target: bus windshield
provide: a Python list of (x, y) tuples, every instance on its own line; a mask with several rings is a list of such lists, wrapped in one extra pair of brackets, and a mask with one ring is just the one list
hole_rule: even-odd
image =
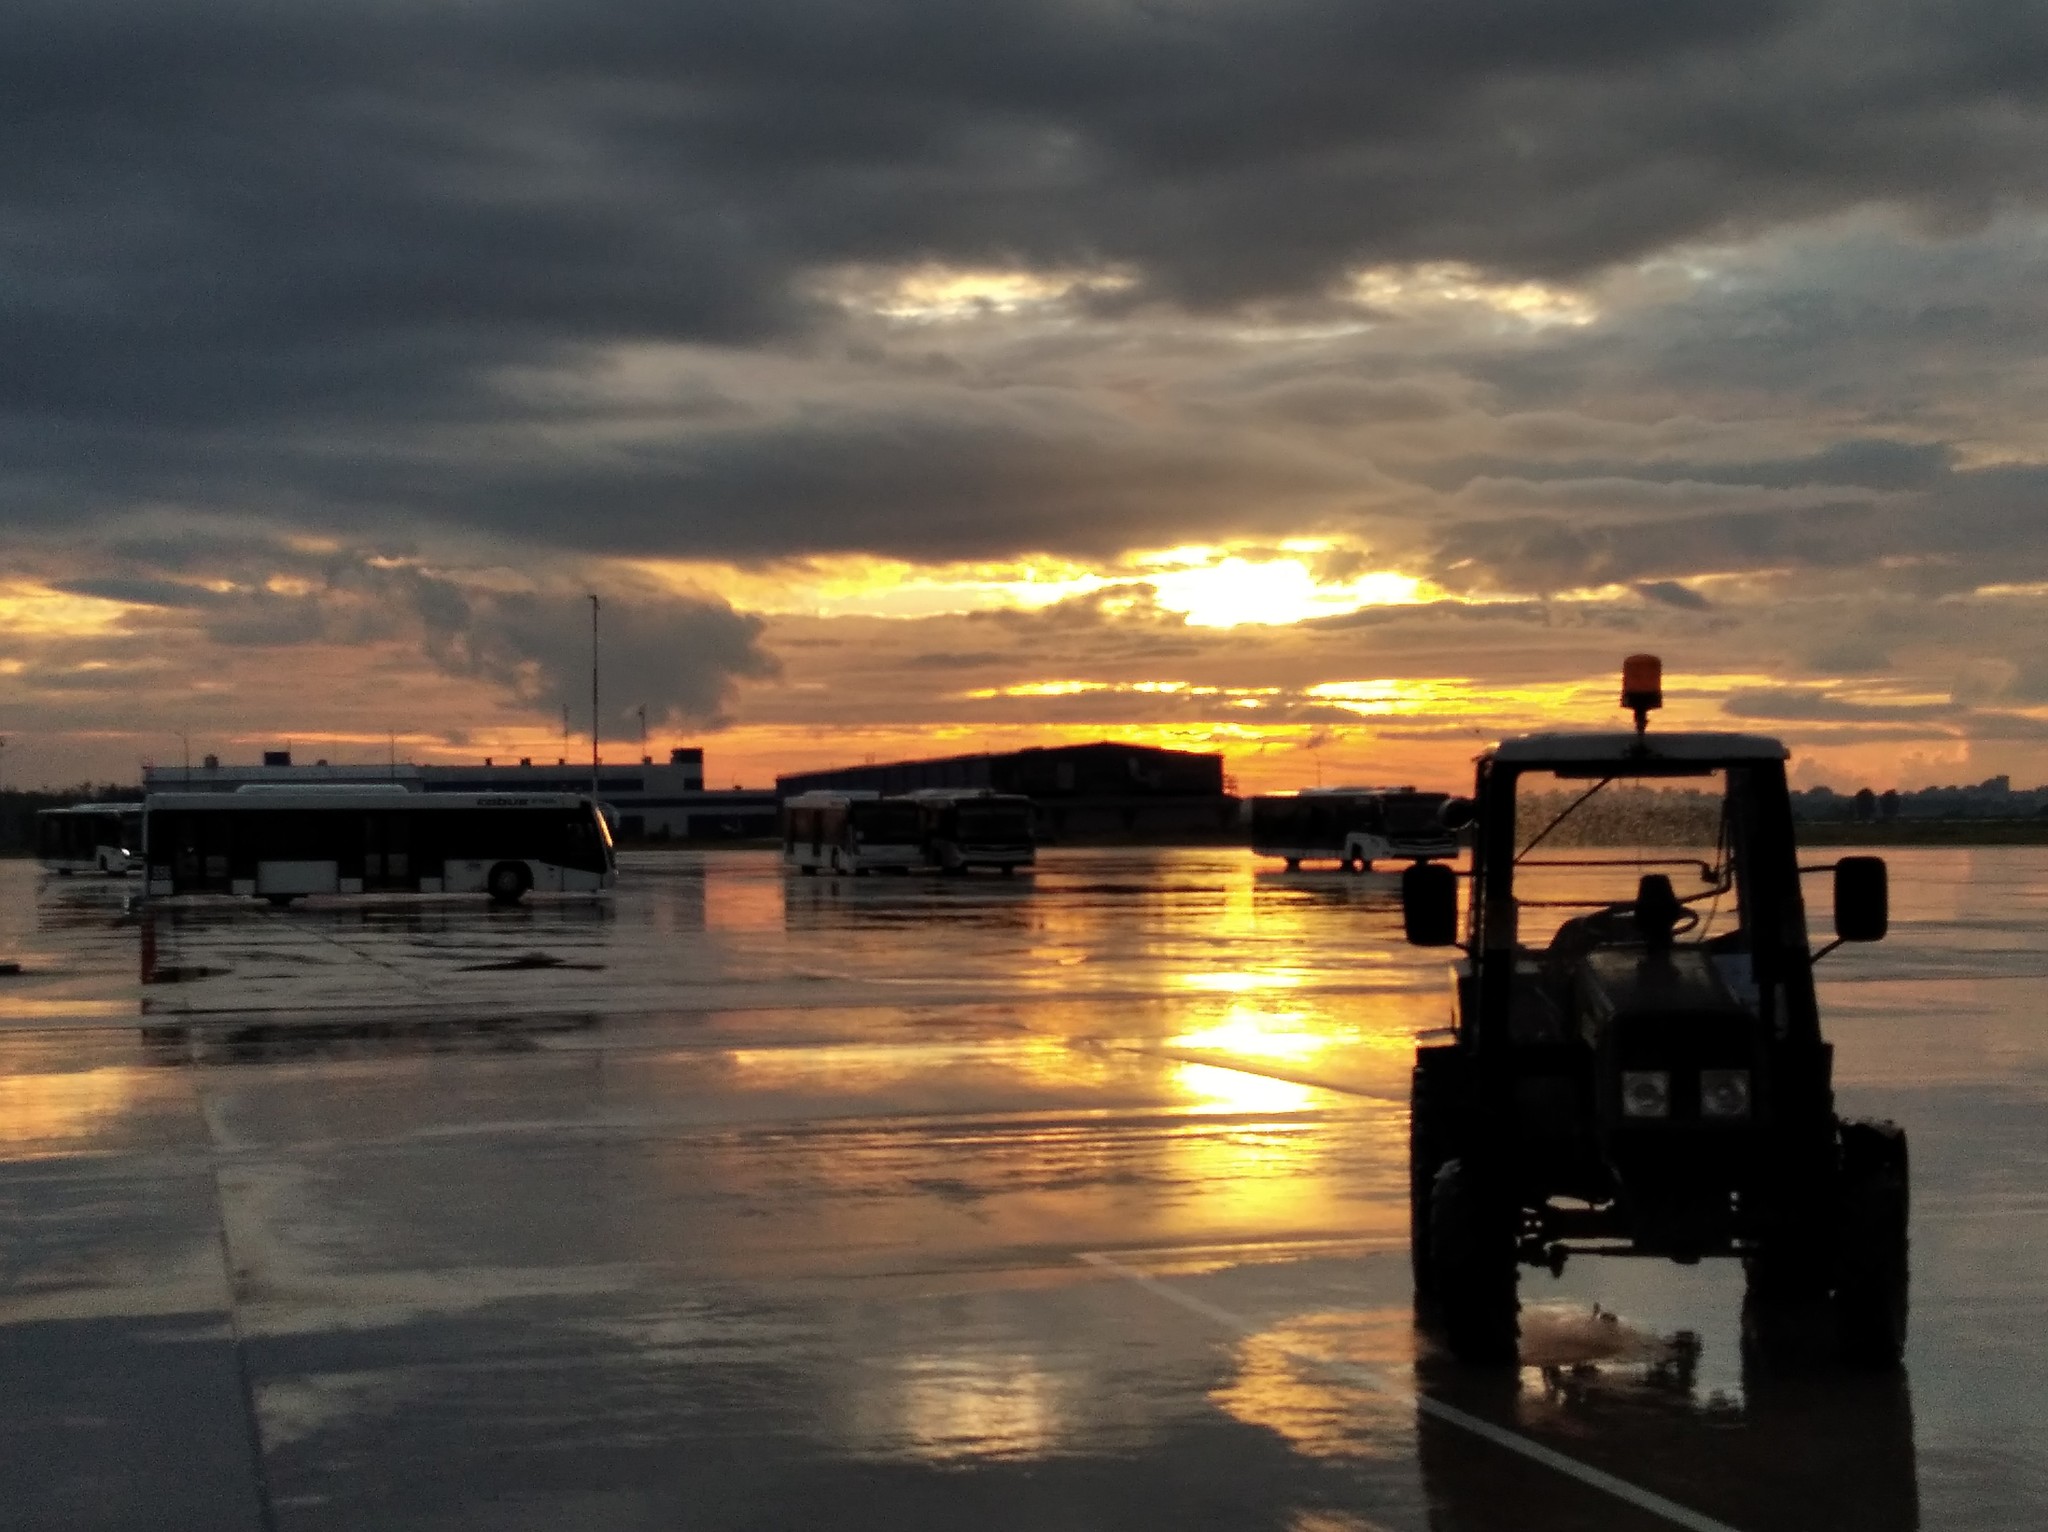
[(994, 803), (969, 800), (958, 804), (958, 829), (962, 837), (985, 841), (1021, 841), (1029, 838), (1031, 830), (1029, 806), (1016, 803)]
[(1381, 801), (1381, 811), (1385, 830), (1394, 834), (1442, 834), (1440, 810), (1447, 797), (1444, 793), (1389, 793)]

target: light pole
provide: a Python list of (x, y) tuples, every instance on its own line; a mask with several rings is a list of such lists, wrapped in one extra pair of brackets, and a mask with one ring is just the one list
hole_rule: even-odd
[(599, 642), (599, 597), (593, 593), (588, 596), (591, 607), (592, 785), (593, 804), (598, 803), (600, 782)]

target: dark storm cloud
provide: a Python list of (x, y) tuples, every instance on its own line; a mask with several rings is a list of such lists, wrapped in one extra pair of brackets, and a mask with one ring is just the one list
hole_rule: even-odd
[[(2029, 465), (1958, 471), (1945, 465), (1913, 476), (1911, 493), (1766, 510), (1738, 510), (1603, 517), (1536, 515), (1466, 518), (1437, 532), (1428, 560), (1431, 575), (1452, 590), (1502, 590), (1550, 593), (1623, 582), (1668, 605), (1700, 600), (1697, 593), (1671, 583), (1691, 574), (1787, 569), (1817, 571), (1884, 568), (1883, 586), (1933, 597), (2002, 581), (2037, 579), (2048, 573), (2048, 468)], [(1574, 481), (1560, 502), (1638, 513), (1659, 511), (1656, 478)], [(1497, 482), (1486, 493), (1512, 500)]]
[(1760, 512), (1690, 517), (1665, 521), (1583, 526), (1552, 517), (1473, 522), (1452, 526), (1439, 541), (1432, 576), (1449, 589), (1475, 591), (1499, 589), (1547, 594), (1614, 584), (1639, 584), (1702, 570), (1777, 568), (1787, 564), (1849, 567), (1869, 559), (1874, 510), (1858, 506), (1834, 506), (1797, 514)]
[(1820, 689), (1788, 687), (1735, 692), (1722, 700), (1722, 710), (1731, 717), (1750, 720), (1857, 723), (1902, 723), (1954, 719), (1964, 716), (1969, 710), (1954, 703), (1926, 704), (1861, 703), (1835, 697)]
[[(690, 719), (717, 725), (735, 679), (770, 677), (777, 667), (756, 645), (763, 623), (713, 601), (612, 599), (602, 610), (600, 649), (609, 703), (602, 716), (607, 737), (628, 737), (635, 708), (645, 705), (651, 725)], [(588, 706), (592, 637), (588, 604), (581, 598), (530, 593), (448, 595), (450, 609), (429, 617), (429, 651), (446, 670), (491, 681), (521, 701), (552, 712)]]
[(744, 560), (783, 551), (887, 553), (918, 560), (990, 557), (1024, 548), (1112, 555), (1148, 538), (1161, 544), (1241, 520), (1261, 500), (1317, 512), (1357, 485), (1359, 466), (1255, 441), (1220, 442), (1192, 430), (1138, 426), (1069, 409), (1047, 412), (999, 404), (937, 406), (919, 400), (890, 411), (851, 405), (756, 426), (674, 436), (630, 455), (566, 453), (557, 461), (479, 461), (408, 496), (402, 479), (386, 485), (387, 504), (408, 503), (452, 520), (471, 519), (485, 505), (493, 529), (601, 553), (687, 553)]
[[(1689, 238), (1734, 235), (1869, 202), (1910, 208), (1932, 226), (1962, 227), (2039, 189), (2048, 136), (2048, 15), (1998, 0), (1687, 0), (1504, 7), (1489, 0), (1122, 4), (1066, 0), (662, 6), (647, 0), (254, 6), (231, 0), (37, 0), (12, 8), (0, 77), (0, 429), (9, 515), (55, 522), (166, 501), (333, 525), (412, 516), (594, 548), (771, 552), (830, 545), (903, 549), (936, 515), (945, 547), (1109, 546), (1140, 508), (1119, 477), (1159, 464), (1076, 437), (1011, 429), (790, 430), (707, 437), (634, 465), (532, 448), (494, 476), (435, 432), (505, 417), (501, 373), (619, 339), (789, 345), (824, 323), (810, 279), (847, 263), (987, 263), (1131, 270), (1137, 285), (1116, 301), (1208, 307), (1311, 296), (1360, 263), (1463, 260), (1495, 273), (1569, 277)], [(1232, 464), (1246, 482), (1265, 464), (1220, 446), (1189, 478)], [(1834, 465), (1855, 486), (1912, 464)], [(931, 463), (937, 499), (888, 458)], [(1047, 500), (1065, 507), (1040, 528), (1011, 525)], [(1146, 506), (1194, 496), (1168, 475)]]
[(1643, 583), (1635, 587), (1637, 594), (1649, 601), (1662, 605), (1687, 610), (1701, 611), (1709, 609), (1711, 603), (1697, 592), (1675, 581), (1662, 580)]
[[(587, 716), (592, 634), (588, 598), (555, 590), (508, 590), (448, 577), (356, 548), (310, 553), (255, 537), (236, 544), (222, 537), (203, 564), (183, 549), (179, 566), (193, 578), (169, 579), (126, 549), (121, 573), (48, 581), (51, 589), (143, 607), (147, 615), (128, 619), (134, 636), (118, 640), (117, 663), (94, 651), (86, 667), (61, 651), (55, 663), (38, 657), (22, 674), (30, 688), (105, 688), (136, 684), (134, 653), (149, 648), (151, 623), (181, 624), (226, 650), (276, 650), (279, 665), (291, 666), (290, 650), (310, 645), (389, 646), (416, 652), (443, 674), (482, 679), (511, 701), (553, 717), (565, 704)], [(637, 729), (636, 707), (646, 706), (649, 722), (719, 722), (738, 681), (774, 676), (778, 665), (760, 644), (765, 623), (714, 598), (640, 589), (604, 593), (599, 632), (605, 686), (612, 692), (604, 723), (609, 737), (626, 737)]]
[(52, 580), (50, 588), (64, 593), (141, 606), (176, 609), (218, 606), (224, 599), (219, 593), (204, 587), (161, 578), (112, 576)]
[(1422, 477), (1434, 487), (1454, 491), (1482, 478), (1512, 477), (1531, 483), (1627, 481), (1648, 485), (1690, 484), (1791, 489), (1821, 486), (1885, 491), (1927, 488), (1946, 478), (1954, 460), (1953, 449), (1946, 444), (1864, 439), (1839, 442), (1800, 457), (1747, 461), (1687, 461), (1649, 455), (1548, 461), (1500, 457), (1450, 459), (1431, 467)]

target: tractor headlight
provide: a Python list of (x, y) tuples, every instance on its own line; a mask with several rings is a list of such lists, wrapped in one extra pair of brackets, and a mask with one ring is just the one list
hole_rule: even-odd
[(1621, 1076), (1621, 1102), (1623, 1115), (1632, 1118), (1664, 1118), (1670, 1116), (1670, 1075), (1668, 1071), (1624, 1071)]
[(1702, 1118), (1725, 1119), (1747, 1117), (1751, 1110), (1751, 1081), (1749, 1071), (1740, 1069), (1709, 1069), (1700, 1072), (1700, 1107)]

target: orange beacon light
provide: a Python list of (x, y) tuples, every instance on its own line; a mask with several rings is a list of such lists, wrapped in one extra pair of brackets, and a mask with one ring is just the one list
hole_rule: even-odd
[(1621, 705), (1633, 711), (1637, 733), (1646, 731), (1648, 713), (1663, 706), (1660, 657), (1653, 655), (1639, 654), (1626, 657), (1623, 662)]

